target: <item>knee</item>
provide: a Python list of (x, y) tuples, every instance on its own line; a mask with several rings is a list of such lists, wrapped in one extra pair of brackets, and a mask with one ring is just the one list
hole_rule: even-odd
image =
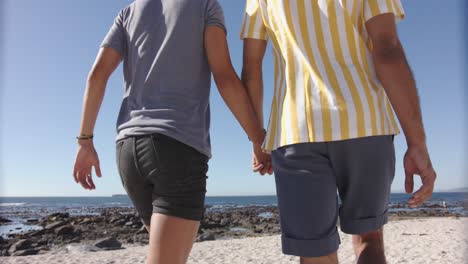
[(359, 246), (357, 247), (364, 246), (379, 246), (383, 247), (383, 229), (379, 229), (379, 230), (372, 231), (368, 233), (356, 235), (353, 235), (353, 242), (354, 246)]
[(332, 253), (332, 254), (322, 257), (309, 258), (303, 257), (300, 258), (300, 264), (338, 264), (338, 257), (337, 252)]

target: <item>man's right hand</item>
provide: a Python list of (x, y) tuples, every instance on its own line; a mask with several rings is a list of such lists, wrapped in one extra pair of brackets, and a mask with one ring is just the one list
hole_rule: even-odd
[(409, 206), (412, 208), (418, 207), (431, 197), (433, 192), (436, 178), (436, 173), (433, 168), (428, 152), (427, 148), (424, 144), (420, 146), (409, 146), (404, 158), (405, 180), (405, 189), (407, 193), (413, 193), (414, 185), (414, 175), (416, 174), (420, 176), (422, 181), (422, 185), (420, 189), (414, 193), (414, 194), (409, 200)]
[(89, 190), (93, 190), (96, 188), (92, 178), (92, 168), (94, 165), (97, 177), (102, 177), (101, 173), (98, 155), (91, 140), (79, 140), (77, 155), (73, 172), (73, 176), (76, 182), (80, 184), (85, 189)]

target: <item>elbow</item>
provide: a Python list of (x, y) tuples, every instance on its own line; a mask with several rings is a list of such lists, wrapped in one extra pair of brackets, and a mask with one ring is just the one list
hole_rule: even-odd
[(104, 94), (105, 92), (106, 87), (108, 78), (101, 72), (93, 70), (91, 70), (87, 78), (87, 94), (89, 95), (96, 96), (100, 96)]
[(238, 76), (234, 73), (214, 73), (213, 75), (217, 86), (218, 90), (222, 91), (231, 88), (229, 87), (234, 87), (232, 84), (236, 82), (236, 81), (240, 81)]
[(102, 84), (107, 82), (109, 76), (107, 76), (101, 71), (97, 68), (93, 68), (89, 73), (87, 78), (87, 82), (90, 84)]
[(94, 83), (98, 82), (101, 78), (99, 73), (94, 69), (93, 69), (88, 73), (87, 82), (90, 83)]
[(397, 64), (405, 61), (405, 56), (403, 48), (398, 38), (396, 37), (383, 37), (373, 41), (373, 55), (377, 64)]
[(242, 80), (244, 83), (257, 80), (259, 79), (262, 80), (262, 64), (260, 63), (247, 63), (249, 64), (244, 63), (242, 70)]

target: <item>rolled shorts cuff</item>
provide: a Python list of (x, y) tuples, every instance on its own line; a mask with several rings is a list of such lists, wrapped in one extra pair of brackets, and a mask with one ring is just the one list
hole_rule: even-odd
[(379, 229), (388, 223), (388, 210), (381, 215), (375, 217), (359, 219), (346, 219), (346, 217), (340, 217), (340, 227), (343, 232), (349, 234), (355, 234), (355, 235), (368, 233)]
[(307, 240), (295, 239), (282, 236), (282, 250), (284, 254), (289, 255), (304, 257), (320, 257), (329, 255), (337, 251), (339, 247), (340, 243), (340, 238), (337, 231), (330, 236), (326, 238), (315, 240)]
[(204, 213), (204, 207), (198, 208), (186, 208), (182, 207), (166, 206), (163, 204), (153, 202), (153, 213), (157, 213), (176, 217), (188, 220), (197, 221), (201, 221), (203, 217)]

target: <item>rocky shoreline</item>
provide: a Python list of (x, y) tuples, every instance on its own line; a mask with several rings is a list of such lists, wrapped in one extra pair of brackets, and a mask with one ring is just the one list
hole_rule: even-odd
[[(71, 215), (67, 212), (50, 214), (42, 218), (26, 220), (25, 225), (41, 226), (39, 230), (28, 231), (15, 234), (9, 234), (6, 239), (0, 236), (0, 256), (21, 256), (41, 254), (53, 251), (88, 251), (115, 250), (129, 244), (144, 245), (148, 244), (148, 235), (137, 214), (132, 208), (102, 208), (98, 214), (90, 215)], [(279, 225), (278, 209), (274, 206), (251, 206), (253, 207), (231, 208), (219, 210), (208, 208), (199, 230), (196, 242), (225, 239), (262, 236), (279, 234), (280, 230)], [(421, 217), (461, 217), (462, 215), (454, 213), (439, 205), (435, 205), (419, 210), (409, 210), (403, 205), (393, 205), (390, 221)], [(8, 219), (0, 218), (0, 224), (8, 224)]]

